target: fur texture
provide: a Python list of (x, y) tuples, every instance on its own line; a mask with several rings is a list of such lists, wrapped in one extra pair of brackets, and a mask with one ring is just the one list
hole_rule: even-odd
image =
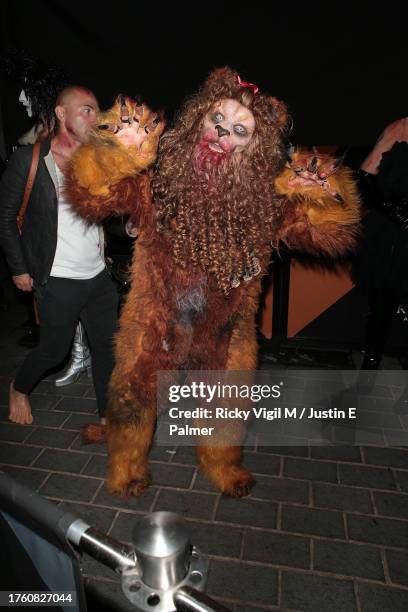
[[(67, 178), (67, 190), (72, 204), (87, 220), (100, 221), (110, 214), (130, 214), (146, 208), (146, 204), (150, 203), (149, 188), (147, 176), (142, 174), (156, 159), (158, 142), (165, 125), (158, 115), (152, 112), (144, 105), (139, 105), (129, 98), (118, 97), (112, 109), (99, 115), (98, 121), (99, 127), (94, 128), (88, 143), (79, 148), (73, 157), (69, 174)], [(138, 125), (147, 135), (146, 140), (139, 146), (125, 146), (115, 135), (113, 130), (121, 127), (125, 112), (127, 122)]]
[(282, 219), (276, 237), (290, 248), (307, 252), (313, 255), (335, 257), (342, 256), (354, 250), (359, 231), (360, 201), (355, 181), (351, 170), (345, 167), (339, 167), (336, 160), (327, 156), (321, 156), (307, 151), (297, 150), (294, 154), (291, 162), (275, 181), (276, 191), (285, 197), (282, 209)]
[[(86, 217), (98, 220), (113, 212), (131, 211), (139, 226), (139, 236), (134, 253), (131, 288), (124, 306), (116, 339), (116, 365), (110, 382), (107, 433), (109, 460), (107, 488), (109, 492), (127, 496), (140, 494), (149, 484), (148, 454), (154, 433), (156, 404), (156, 374), (158, 370), (237, 370), (251, 372), (257, 368), (257, 352), (255, 320), (261, 287), (260, 278), (267, 268), (272, 246), (282, 240), (293, 247), (333, 256), (352, 247), (358, 223), (358, 199), (348, 171), (333, 171), (326, 186), (322, 176), (316, 178), (316, 164), (310, 155), (297, 156), (300, 168), (286, 167), (284, 136), (288, 118), (285, 104), (261, 94), (254, 95), (239, 84), (237, 74), (226, 68), (214, 72), (199, 93), (187, 103), (173, 129), (163, 136), (152, 183), (153, 204), (150, 195), (146, 171), (138, 175), (126, 165), (128, 176), (119, 179), (116, 172), (106, 177), (106, 184), (101, 184), (100, 158), (109, 167), (108, 156), (112, 155), (112, 167), (120, 163), (115, 146), (93, 141), (76, 157), (69, 195)], [(203, 118), (216, 101), (224, 97), (234, 98), (250, 108), (255, 118), (256, 132), (248, 148), (237, 157), (222, 159), (205, 183), (194, 171), (194, 155)], [(200, 468), (218, 489), (231, 496), (247, 496), (255, 480), (241, 464), (241, 445), (245, 436), (244, 422), (226, 423), (221, 434), (231, 441), (227, 444), (198, 446), (197, 452)], [(318, 162), (321, 171), (335, 168), (331, 159)]]

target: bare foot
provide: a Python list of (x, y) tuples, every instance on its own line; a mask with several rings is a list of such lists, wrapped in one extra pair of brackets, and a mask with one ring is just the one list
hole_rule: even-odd
[(9, 420), (19, 424), (31, 424), (33, 421), (33, 417), (31, 412), (31, 408), (29, 403), (28, 396), (14, 389), (13, 382), (10, 384), (9, 395)]
[(102, 426), (106, 426), (106, 422), (107, 422), (105, 417), (101, 417), (100, 419), (100, 423)]

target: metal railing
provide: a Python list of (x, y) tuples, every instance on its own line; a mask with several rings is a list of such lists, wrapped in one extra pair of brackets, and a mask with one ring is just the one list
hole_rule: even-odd
[(13, 508), (18, 516), (25, 515), (30, 516), (31, 530), (33, 522), (52, 532), (57, 538), (65, 540), (82, 553), (86, 553), (102, 564), (112, 569), (120, 575), (124, 594), (137, 610), (155, 612), (229, 612), (226, 608), (211, 599), (203, 593), (208, 569), (208, 561), (191, 543), (186, 524), (179, 516), (168, 512), (157, 512), (145, 516), (134, 526), (132, 543), (124, 543), (113, 538), (88, 524), (80, 518), (70, 513), (65, 512), (27, 487), (19, 483), (4, 473), (0, 473), (0, 509), (13, 515)]

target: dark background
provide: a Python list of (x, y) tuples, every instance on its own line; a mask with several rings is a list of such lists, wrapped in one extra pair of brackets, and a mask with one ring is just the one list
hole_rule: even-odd
[[(74, 82), (87, 85), (94, 90), (103, 107), (109, 107), (116, 93), (140, 94), (155, 108), (163, 108), (170, 119), (186, 95), (194, 91), (213, 67), (228, 64), (240, 70), (241, 76), (288, 103), (295, 125), (292, 139), (299, 144), (371, 146), (387, 123), (407, 115), (406, 74), (407, 47), (406, 23), (402, 14), (403, 3), (382, 2), (377, 8), (373, 3), (309, 2), (292, 2), (282, 6), (272, 1), (228, 2), (209, 0), (205, 2), (143, 2), (115, 1), (102, 5), (97, 2), (70, 2), (58, 0), (3, 1), (0, 8), (2, 49), (12, 45), (30, 50), (44, 60), (64, 66)], [(1, 97), (7, 145), (30, 126), (24, 110), (17, 102), (18, 90), (3, 82)]]

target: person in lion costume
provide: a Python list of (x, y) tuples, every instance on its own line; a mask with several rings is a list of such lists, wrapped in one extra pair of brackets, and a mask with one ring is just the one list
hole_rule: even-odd
[[(97, 222), (112, 214), (129, 214), (131, 225), (139, 230), (133, 259), (131, 288), (121, 315), (116, 341), (116, 364), (110, 383), (106, 431), (99, 426), (87, 427), (88, 442), (106, 438), (109, 452), (107, 487), (110, 493), (125, 496), (139, 495), (150, 483), (148, 456), (156, 425), (156, 372), (164, 370), (256, 370), (258, 352), (255, 321), (261, 289), (261, 278), (267, 271), (272, 251), (282, 242), (291, 248), (334, 258), (353, 249), (359, 225), (359, 199), (350, 171), (329, 158), (297, 150), (288, 160), (287, 131), (290, 121), (285, 104), (259, 91), (256, 85), (242, 81), (238, 74), (227, 67), (213, 71), (199, 92), (186, 103), (173, 127), (163, 134), (163, 120), (145, 106), (122, 96), (108, 113), (101, 116), (99, 128), (73, 159), (68, 197), (83, 217)], [(241, 465), (243, 427), (230, 443), (197, 445), (198, 464), (209, 480), (223, 493), (237, 497), (247, 495), (255, 483), (251, 473)], [(157, 162), (151, 170), (146, 169), (154, 162), (160, 135)]]

